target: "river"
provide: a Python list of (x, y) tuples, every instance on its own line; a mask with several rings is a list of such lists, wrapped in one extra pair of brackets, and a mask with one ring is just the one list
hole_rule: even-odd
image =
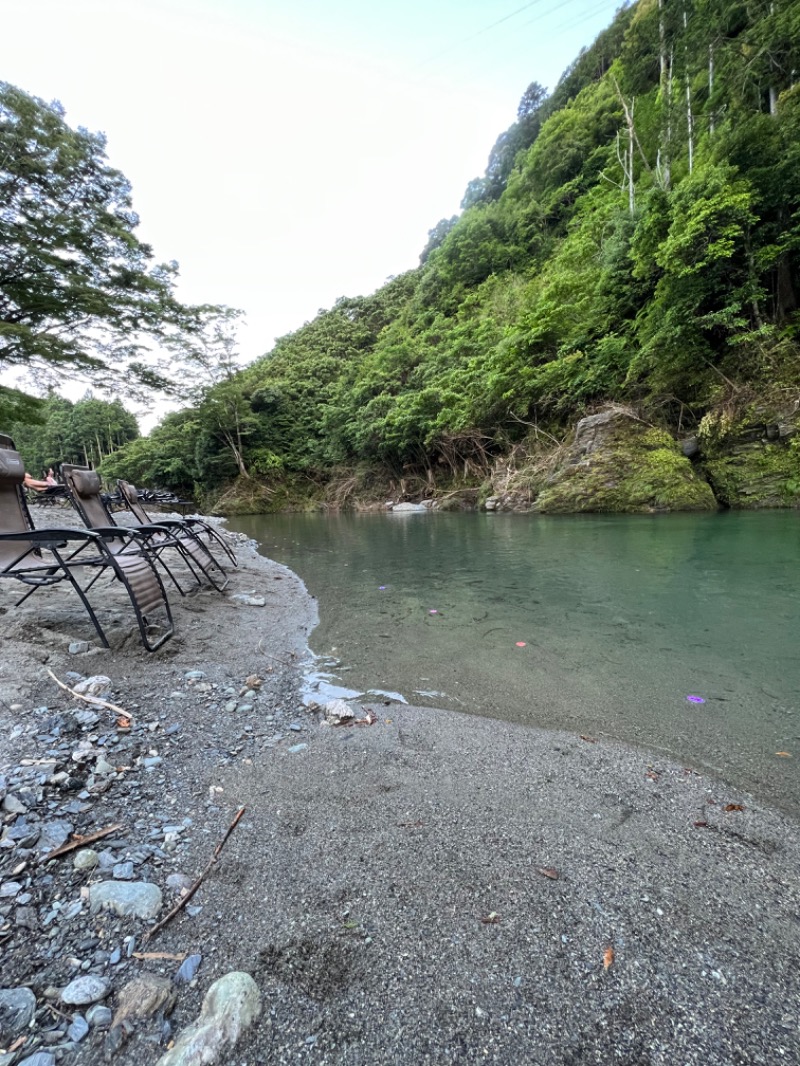
[(615, 738), (663, 754), (717, 774), (796, 815), (800, 813), (800, 655), (800, 513), (725, 513), (709, 515), (544, 517), (478, 513), (442, 514), (271, 515), (235, 518), (228, 524), (256, 539), (262, 552), (296, 571), (319, 602), (320, 623), (310, 641), (319, 663), (311, 681), (369, 693), (366, 704), (388, 692), (415, 704), (449, 708), (598, 738)]

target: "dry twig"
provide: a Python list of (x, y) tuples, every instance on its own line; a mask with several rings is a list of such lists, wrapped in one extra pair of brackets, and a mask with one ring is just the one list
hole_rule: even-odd
[(60, 688), (68, 692), (75, 698), (88, 703), (94, 706), (98, 706), (112, 711), (123, 716), (127, 719), (133, 721), (132, 715), (124, 709), (101, 699), (99, 697), (89, 696), (78, 693), (57, 678), (51, 669), (47, 668), (47, 672)]
[(187, 953), (151, 952), (133, 952), (133, 957), (142, 960), (161, 960), (178, 961), (183, 962), (187, 957)]
[(95, 842), (124, 827), (121, 822), (107, 828), (85, 836), (77, 835), (73, 840), (68, 842), (56, 849), (43, 855), (41, 861), (46, 861), (70, 852), (78, 848)]
[(177, 914), (190, 900), (208, 873), (215, 864), (222, 849), (231, 833), (238, 823), (247, 807), (241, 807), (218, 844), (208, 864), (186, 893), (165, 917), (148, 931), (143, 938), (143, 942), (147, 942)]

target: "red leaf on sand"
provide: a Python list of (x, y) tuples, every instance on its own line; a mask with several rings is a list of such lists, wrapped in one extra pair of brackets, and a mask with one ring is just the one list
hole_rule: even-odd
[(615, 953), (612, 945), (610, 946), (604, 951), (603, 962), (604, 969), (607, 970), (612, 966), (615, 960)]
[(580, 735), (579, 738), (584, 741), (590, 743), (596, 743), (596, 739), (590, 736), (586, 735)]
[(693, 823), (695, 827), (707, 827), (708, 825), (707, 821), (702, 820), (698, 820)]
[(740, 812), (745, 810), (745, 808), (742, 804), (730, 803), (723, 807), (723, 811), (728, 812)]
[(541, 867), (537, 868), (537, 872), (541, 875), (545, 877), (550, 879), (555, 880), (559, 878), (559, 873), (555, 868), (551, 867)]

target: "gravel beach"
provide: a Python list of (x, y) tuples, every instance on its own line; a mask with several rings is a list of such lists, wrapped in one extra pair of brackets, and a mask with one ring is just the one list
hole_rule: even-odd
[[(507, 1064), (771, 1064), (800, 1062), (800, 838), (797, 823), (725, 783), (641, 749), (449, 712), (376, 701), (359, 704), (352, 719), (304, 702), (302, 684), (317, 607), (295, 575), (239, 541), (239, 566), (224, 593), (202, 588), (183, 598), (170, 591), (177, 635), (153, 656), (144, 651), (120, 594), (110, 587), (99, 597), (113, 648), (101, 648), (76, 598), (64, 590), (41, 591), (15, 610), (14, 588), (0, 587), (0, 1065), (155, 1064), (177, 1043), (166, 1063), (211, 1061), (181, 1052), (181, 1035), (197, 1018), (210, 987), (226, 974), (249, 974), (256, 1006), (216, 1060), (228, 1064), (502, 1063)], [(68, 691), (97, 676), (95, 702), (82, 701)], [(37, 509), (37, 525), (62, 524), (69, 512)]]

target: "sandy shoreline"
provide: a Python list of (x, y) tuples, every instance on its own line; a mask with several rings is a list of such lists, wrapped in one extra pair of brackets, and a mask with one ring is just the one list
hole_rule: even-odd
[[(797, 824), (735, 789), (640, 750), (448, 712), (365, 701), (378, 720), (370, 726), (328, 727), (301, 705), (303, 661), (317, 609), (297, 577), (243, 544), (239, 568), (223, 596), (206, 590), (174, 603), (177, 637), (152, 657), (142, 650), (121, 608), (112, 649), (70, 656), (69, 642), (92, 637), (91, 628), (61, 594), (36, 593), (21, 610), (1, 613), (0, 722), (6, 796), (21, 796), (28, 814), (3, 812), (5, 832), (25, 818), (70, 820), (74, 833), (121, 822), (108, 849), (119, 863), (134, 862), (136, 876), (163, 889), (162, 918), (175, 901), (167, 879), (198, 876), (241, 806), (246, 811), (192, 901), (198, 911), (183, 911), (146, 944), (150, 953), (203, 956), (197, 975), (180, 990), (166, 1028), (154, 1016), (139, 1021), (113, 1061), (155, 1064), (169, 1042), (194, 1017), (211, 982), (233, 969), (251, 973), (262, 996), (263, 1014), (226, 1060), (231, 1063), (771, 1063), (799, 1061), (800, 837)], [(1, 987), (33, 990), (36, 1014), (20, 1048), (0, 1059), (11, 1066), (38, 1050), (59, 1049), (64, 1064), (102, 1062), (107, 1032), (96, 1026), (76, 1044), (57, 1029), (72, 1012), (54, 997), (78, 972), (108, 979), (107, 1006), (119, 1008), (127, 982), (145, 972), (172, 978), (179, 962), (127, 953), (156, 921), (90, 913), (85, 896), (102, 875), (32, 849), (21, 860), (19, 841), (0, 849)], [(134, 728), (119, 735), (112, 713), (85, 727), (75, 717), (80, 705), (54, 684), (47, 670), (64, 680), (69, 670), (111, 678), (110, 700), (134, 715)], [(114, 751), (127, 769), (95, 773), (100, 752)], [(58, 773), (77, 766), (81, 779), (70, 793)], [(243, 592), (265, 597), (266, 607), (248, 606), (232, 598)], [(181, 829), (167, 849), (163, 829), (173, 823)], [(94, 750), (81, 763), (72, 757), (82, 744)], [(0, 605), (8, 607), (13, 591), (2, 587)]]

